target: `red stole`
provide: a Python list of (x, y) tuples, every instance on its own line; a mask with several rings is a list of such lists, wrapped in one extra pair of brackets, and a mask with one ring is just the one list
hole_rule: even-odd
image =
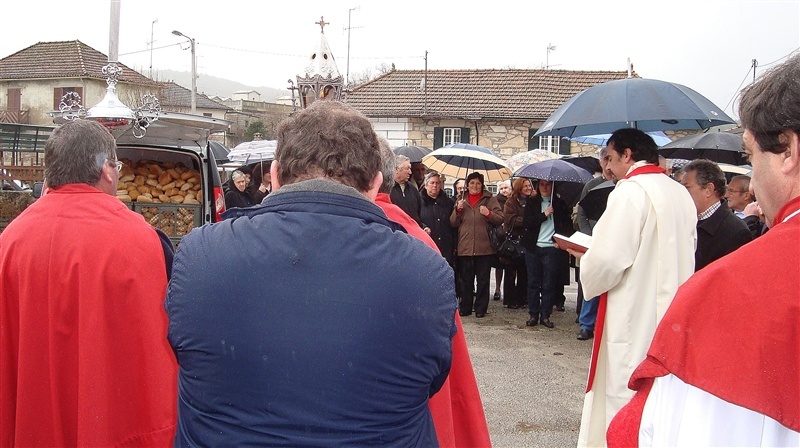
[[(597, 317), (595, 327), (595, 335), (593, 343), (593, 348), (588, 379), (587, 382), (586, 392), (588, 393), (592, 388), (595, 375), (604, 326), (608, 296), (608, 292), (604, 292), (597, 300), (599, 300)], [(649, 174), (665, 174), (665, 170), (655, 165), (649, 164), (636, 168), (625, 176), (625, 180), (638, 175)]]

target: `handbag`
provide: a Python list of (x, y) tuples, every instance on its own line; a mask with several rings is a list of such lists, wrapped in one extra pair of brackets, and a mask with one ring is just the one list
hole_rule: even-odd
[(497, 250), (498, 256), (512, 261), (513, 262), (520, 262), (524, 260), (525, 253), (525, 249), (522, 247), (519, 236), (513, 236), (510, 231), (505, 237), (504, 241)]
[(496, 225), (488, 224), (488, 231), (489, 241), (493, 250), (499, 250), (503, 243), (506, 239), (506, 233), (504, 230), (502, 225)]

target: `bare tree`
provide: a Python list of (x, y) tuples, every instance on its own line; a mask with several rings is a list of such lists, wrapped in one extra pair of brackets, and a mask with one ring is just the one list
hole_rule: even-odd
[(373, 67), (369, 67), (350, 76), (350, 81), (353, 85), (357, 85), (365, 83), (381, 76), (396, 69), (393, 64), (388, 64), (384, 62)]

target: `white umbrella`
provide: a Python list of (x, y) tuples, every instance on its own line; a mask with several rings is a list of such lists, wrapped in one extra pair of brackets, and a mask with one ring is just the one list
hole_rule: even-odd
[(422, 163), (430, 169), (453, 178), (465, 178), (474, 171), (483, 174), (485, 184), (508, 179), (512, 176), (512, 172), (502, 159), (489, 149), (481, 146), (462, 143), (456, 143), (439, 148), (422, 158)]
[(246, 164), (264, 161), (270, 161), (274, 160), (275, 152), (277, 145), (277, 140), (256, 140), (254, 141), (241, 143), (231, 150), (227, 157), (232, 162), (236, 162), (242, 164)]

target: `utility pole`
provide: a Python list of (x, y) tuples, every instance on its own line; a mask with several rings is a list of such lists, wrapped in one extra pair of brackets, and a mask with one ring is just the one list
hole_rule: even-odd
[(426, 49), (424, 58), (425, 62), (424, 79), (423, 85), (424, 95), (424, 102), (423, 115), (427, 115), (427, 85), (428, 63), (428, 52)]
[(753, 77), (753, 83), (755, 83), (756, 77), (756, 68), (758, 64), (758, 63), (756, 59), (752, 59)]
[(151, 26), (150, 52), (150, 61), (149, 72), (149, 76), (152, 80), (153, 73), (152, 75), (153, 61), (153, 47), (154, 41), (153, 34), (154, 24), (159, 20), (157, 19), (156, 19), (152, 21)]
[(351, 25), (351, 15), (352, 11), (360, 9), (360, 5), (355, 7), (348, 10), (348, 15), (347, 38), (347, 55), (346, 74), (345, 85), (348, 86), (349, 84), (350, 54), (350, 32), (352, 28)]

